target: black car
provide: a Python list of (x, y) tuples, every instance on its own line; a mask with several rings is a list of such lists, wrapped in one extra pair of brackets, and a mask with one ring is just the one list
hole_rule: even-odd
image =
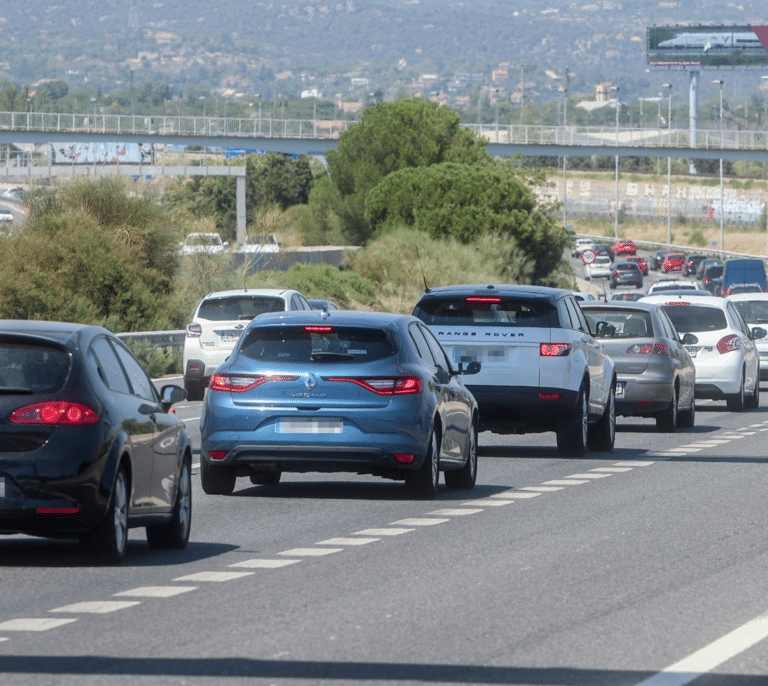
[(615, 254), (612, 250), (613, 245), (607, 244), (593, 244), (592, 249), (597, 256), (608, 256), (612, 263), (615, 259)]
[(183, 387), (164, 385), (159, 393), (133, 354), (114, 334), (100, 327), (58, 322), (0, 321), (0, 534), (19, 534), (78, 539), (90, 549), (98, 563), (118, 563), (125, 555), (128, 527), (146, 526), (148, 544), (156, 548), (184, 548), (189, 540), (191, 514), (191, 443), (183, 423), (169, 408), (186, 397)]
[(649, 267), (651, 270), (660, 271), (663, 263), (666, 257), (672, 251), (666, 250), (658, 250), (651, 254), (648, 260)]
[(642, 288), (643, 284), (643, 273), (637, 263), (631, 262), (620, 262), (614, 266), (610, 278), (610, 288), (615, 288), (620, 285), (633, 285), (637, 288)]
[(706, 255), (700, 254), (691, 254), (686, 257), (682, 267), (682, 275), (685, 276), (696, 275), (700, 264), (707, 258)]
[(705, 289), (714, 295), (720, 295), (722, 284), (722, 280), (724, 268), (723, 264), (715, 264), (706, 268), (702, 277), (702, 284), (704, 289)]

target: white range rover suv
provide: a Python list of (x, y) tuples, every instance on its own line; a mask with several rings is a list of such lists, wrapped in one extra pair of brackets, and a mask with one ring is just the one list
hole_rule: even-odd
[(412, 312), (431, 329), (454, 362), (482, 362), (481, 372), (463, 381), (479, 404), (479, 429), (501, 434), (515, 434), (556, 431), (559, 454), (569, 457), (582, 457), (587, 450), (612, 451), (615, 438), (615, 396), (616, 376), (613, 363), (600, 342), (591, 335), (587, 321), (572, 291), (544, 287), (511, 285), (457, 285), (427, 289)]
[(210, 378), (214, 371), (228, 357), (248, 322), (262, 313), (313, 309), (303, 294), (294, 290), (272, 289), (249, 289), (214, 292), (205, 296), (196, 308), (192, 322), (187, 325), (183, 351), (183, 366), (184, 384), (189, 400), (202, 400)]

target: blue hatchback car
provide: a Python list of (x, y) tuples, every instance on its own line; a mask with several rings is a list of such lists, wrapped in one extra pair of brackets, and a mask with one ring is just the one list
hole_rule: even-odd
[(423, 323), (412, 316), (371, 312), (314, 310), (260, 315), (247, 326), (228, 360), (217, 369), (207, 391), (201, 419), (201, 483), (206, 494), (232, 494), (237, 477), (250, 477), (251, 484), (277, 484), (283, 472), (349, 472), (402, 480), (415, 497), (427, 499), (435, 496), (441, 470), (448, 488), (469, 489), (475, 485), (477, 469), (477, 404), (458, 376), (479, 372), (479, 363), (455, 368), (436, 339)]

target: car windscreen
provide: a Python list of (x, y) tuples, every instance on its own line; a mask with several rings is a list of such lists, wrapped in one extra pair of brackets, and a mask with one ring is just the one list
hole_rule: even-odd
[(345, 326), (309, 325), (294, 327), (258, 327), (246, 333), (239, 350), (239, 354), (251, 359), (271, 363), (299, 363), (324, 362), (367, 363), (393, 356), (396, 352), (386, 332), (380, 329), (376, 329)]
[[(650, 313), (636, 310), (612, 310), (608, 311), (596, 309), (584, 309), (585, 317), (589, 323), (591, 332), (598, 338), (622, 338), (653, 337), (653, 328)], [(603, 322), (604, 326), (598, 327), (598, 322)]]
[(0, 393), (57, 393), (64, 385), (70, 367), (71, 359), (67, 352), (50, 346), (0, 341)]
[(768, 301), (734, 301), (734, 304), (747, 322), (751, 324), (764, 324), (768, 323)]
[(413, 313), (427, 325), (449, 325), (499, 327), (536, 327), (551, 328), (559, 326), (556, 307), (550, 300), (509, 296), (450, 296), (452, 297), (426, 299), (418, 304)]
[(708, 267), (707, 267), (704, 273), (704, 276), (709, 279), (716, 278), (722, 276), (724, 268), (722, 265), (713, 265)]
[(663, 309), (668, 315), (680, 335), (691, 332), (721, 331), (727, 327), (725, 312), (719, 308), (693, 305), (664, 305)]
[(214, 321), (243, 320), (250, 320), (263, 313), (285, 311), (285, 303), (282, 298), (263, 296), (248, 296), (242, 295), (207, 299), (201, 303), (198, 313), (198, 318)]

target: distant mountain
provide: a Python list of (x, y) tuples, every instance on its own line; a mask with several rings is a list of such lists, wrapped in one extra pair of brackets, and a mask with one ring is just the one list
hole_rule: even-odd
[[(93, 85), (105, 91), (128, 88), (130, 82), (165, 82), (182, 91), (194, 86), (231, 89), (248, 94), (297, 96), (312, 87), (324, 95), (379, 90), (390, 98), (404, 93), (427, 74), (426, 87), (443, 93), (459, 80), (481, 74), (487, 85), (492, 69), (507, 66), (510, 91), (524, 90), (528, 97), (551, 100), (562, 83), (554, 78), (569, 68), (573, 92), (591, 92), (598, 81), (622, 82), (622, 92), (641, 96), (663, 78), (647, 70), (645, 50), (646, 26), (686, 24), (746, 25), (766, 23), (765, 0), (595, 0), (325, 0), (282, 0), (260, 2), (233, 0), (28, 0), (5, 3), (0, 12), (0, 78), (24, 85), (46, 78), (62, 79), (72, 86)], [(760, 78), (739, 73), (730, 80)]]

